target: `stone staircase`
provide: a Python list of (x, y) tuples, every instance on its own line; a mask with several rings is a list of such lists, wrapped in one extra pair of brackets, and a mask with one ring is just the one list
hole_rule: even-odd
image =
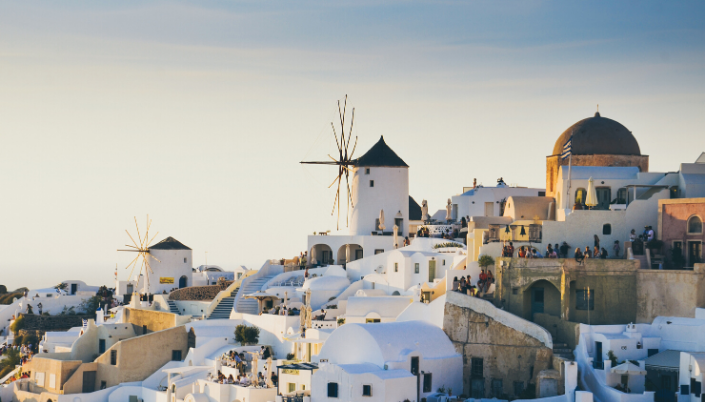
[[(248, 299), (241, 297), (237, 302), (235, 309), (238, 313), (251, 314), (258, 315), (258, 302), (254, 299)], [(254, 293), (260, 290), (265, 283), (276, 276), (276, 274), (273, 275), (260, 277), (249, 281), (242, 287), (243, 296)]]
[(179, 315), (180, 313), (180, 312), (175, 302), (173, 301), (169, 300), (167, 301), (169, 308), (169, 310), (171, 313)]
[(214, 319), (229, 319), (231, 313), (233, 309), (234, 303), (235, 298), (240, 287), (237, 287), (228, 297), (224, 297), (218, 304), (213, 311), (208, 317), (209, 320)]
[(574, 360), (574, 357), (573, 352), (568, 346), (566, 343), (556, 342), (554, 342), (553, 347), (553, 352), (554, 356), (559, 356), (567, 360)]

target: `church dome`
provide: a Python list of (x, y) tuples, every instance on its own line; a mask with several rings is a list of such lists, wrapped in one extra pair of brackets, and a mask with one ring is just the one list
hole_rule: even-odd
[(566, 142), (573, 136), (572, 147), (572, 153), (576, 155), (593, 155), (597, 154), (606, 155), (641, 155), (639, 145), (637, 141), (630, 131), (619, 122), (603, 117), (597, 112), (594, 117), (587, 118), (577, 122), (563, 132), (554, 145), (553, 155), (560, 155)]

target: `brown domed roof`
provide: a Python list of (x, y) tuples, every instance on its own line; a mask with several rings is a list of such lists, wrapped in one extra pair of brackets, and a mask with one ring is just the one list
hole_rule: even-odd
[(560, 155), (566, 142), (573, 136), (572, 147), (572, 153), (576, 155), (592, 155), (596, 154), (619, 155), (641, 155), (639, 145), (636, 139), (628, 129), (618, 122), (610, 119), (601, 117), (598, 111), (594, 117), (584, 119), (574, 124), (562, 133), (554, 145), (553, 155)]

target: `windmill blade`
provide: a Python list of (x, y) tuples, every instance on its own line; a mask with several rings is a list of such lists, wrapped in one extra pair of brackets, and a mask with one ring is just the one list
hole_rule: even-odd
[(145, 249), (148, 249), (149, 245), (150, 244), (151, 244), (154, 239), (155, 238), (156, 238), (159, 233), (158, 231), (152, 238), (145, 246)]
[(337, 191), (334, 199), (334, 201), (333, 208), (331, 214), (332, 215), (334, 214), (335, 210), (336, 203), (338, 198), (338, 194)]
[[(137, 242), (135, 242), (135, 241), (132, 237), (127, 230), (125, 230), (128, 235), (135, 245), (136, 246), (137, 246)], [(135, 247), (138, 248), (139, 250), (139, 247)]]
[(338, 148), (340, 154), (342, 152), (338, 139), (336, 130), (334, 125), (332, 121), (331, 123), (331, 126), (333, 130), (334, 136), (336, 143), (337, 148)]
[(127, 269), (132, 265), (133, 265), (135, 261), (139, 258), (139, 255), (138, 255), (124, 268)]
[[(145, 243), (149, 238), (149, 230), (151, 226), (151, 220), (149, 219), (149, 215), (147, 215), (147, 223), (146, 228)], [(146, 247), (146, 244), (143, 246)]]
[(137, 229), (138, 237), (140, 241), (140, 248), (142, 248), (143, 247), (142, 240), (138, 225), (136, 219), (136, 217), (134, 217), (135, 223)]
[(337, 176), (335, 180), (331, 183), (332, 184), (327, 187), (330, 188), (336, 183), (336, 180), (337, 182), (340, 178), (340, 176)]
[[(125, 246), (137, 249), (138, 251), (139, 249), (137, 247), (126, 244)], [(120, 251), (119, 249), (118, 251)]]
[(350, 154), (348, 159), (351, 160), (352, 160), (353, 155), (356, 148), (358, 138), (356, 135), (356, 140), (353, 147), (352, 152)]
[[(151, 270), (151, 265), (150, 265), (148, 260), (145, 256), (144, 261), (146, 265), (146, 267), (153, 275), (154, 273), (152, 269)], [(145, 273), (147, 273), (147, 270), (145, 270)]]
[(353, 108), (352, 111), (351, 123), (348, 138), (347, 143), (345, 148), (346, 150), (346, 155), (349, 145), (349, 141), (350, 143), (353, 128), (354, 122), (354, 116), (355, 108)]
[(353, 197), (352, 191), (350, 188), (347, 175), (346, 173), (346, 185), (348, 185), (348, 190), (350, 207), (353, 208), (354, 208), (354, 204), (352, 200), (352, 195)]
[(127, 252), (140, 252), (142, 251), (138, 249), (134, 250), (124, 249), (119, 249), (116, 251)]
[(329, 154), (328, 155), (329, 158), (337, 163), (340, 161), (337, 160)]
[(152, 255), (151, 253), (147, 253), (150, 257), (161, 263), (161, 260), (160, 260)]
[(336, 225), (338, 231), (339, 229), (339, 225), (340, 205), (340, 197), (339, 195), (340, 191), (340, 187), (342, 180), (339, 180), (338, 182), (338, 186), (336, 194), (337, 202), (337, 206), (338, 212)]

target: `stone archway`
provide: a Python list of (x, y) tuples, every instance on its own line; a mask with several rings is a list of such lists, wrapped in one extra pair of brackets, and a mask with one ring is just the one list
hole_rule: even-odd
[(561, 293), (554, 283), (544, 279), (533, 282), (523, 290), (523, 317), (530, 321), (534, 321), (534, 314), (539, 313), (543, 313), (558, 317), (561, 317)]

